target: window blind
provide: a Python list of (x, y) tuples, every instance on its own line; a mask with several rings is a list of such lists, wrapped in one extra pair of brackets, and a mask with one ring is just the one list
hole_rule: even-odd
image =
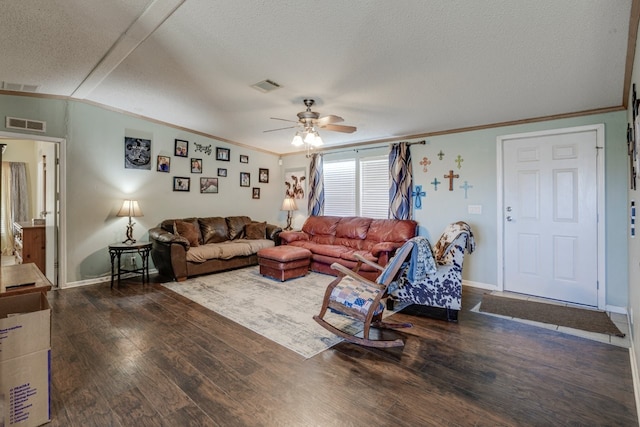
[(388, 218), (389, 198), (389, 183), (388, 160), (388, 156), (378, 156), (360, 159), (360, 216), (382, 219)]
[(336, 161), (325, 162), (323, 166), (324, 171), (324, 186), (325, 200), (324, 215), (347, 216), (357, 216), (355, 199), (356, 193), (356, 164), (355, 159), (348, 159)]

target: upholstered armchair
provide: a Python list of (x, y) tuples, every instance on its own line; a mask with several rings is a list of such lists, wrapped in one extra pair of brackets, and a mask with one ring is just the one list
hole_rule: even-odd
[(448, 225), (432, 250), (428, 240), (424, 237), (416, 237), (412, 239), (415, 244), (410, 261), (403, 269), (395, 283), (394, 289), (389, 288), (390, 296), (387, 304), (392, 305), (395, 300), (425, 306), (441, 308), (446, 310), (447, 321), (457, 321), (458, 312), (461, 308), (462, 290), (462, 272), (465, 251), (472, 253), (475, 248), (475, 242), (470, 226), (466, 223), (461, 221)]

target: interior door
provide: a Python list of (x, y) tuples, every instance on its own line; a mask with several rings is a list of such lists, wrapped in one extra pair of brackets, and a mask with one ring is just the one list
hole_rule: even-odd
[(503, 228), (504, 290), (592, 306), (598, 306), (598, 229), (597, 138), (596, 129), (577, 131), (567, 130), (556, 133), (503, 140)]

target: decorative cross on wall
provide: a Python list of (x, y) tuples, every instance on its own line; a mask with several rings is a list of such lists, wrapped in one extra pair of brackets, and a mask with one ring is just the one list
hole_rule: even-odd
[(427, 166), (431, 164), (431, 161), (426, 157), (424, 157), (420, 163), (423, 167), (423, 172), (427, 172)]
[(468, 184), (468, 182), (466, 181), (464, 181), (464, 185), (461, 185), (460, 188), (464, 189), (465, 193), (465, 197), (463, 198), (467, 199), (468, 197), (468, 189), (473, 188), (473, 186)]
[(421, 197), (426, 197), (426, 192), (422, 191), (422, 187), (421, 185), (417, 185), (413, 187), (416, 189), (412, 192), (412, 196), (415, 197), (415, 208), (417, 209), (421, 209), (422, 207)]
[(448, 175), (444, 175), (444, 179), (445, 178), (449, 179), (449, 191), (453, 191), (453, 179), (455, 178), (459, 178), (459, 175), (453, 173), (453, 170), (450, 170)]
[(434, 178), (434, 179), (431, 183), (433, 186), (434, 184), (434, 191), (437, 191), (437, 188), (438, 186), (441, 182), (436, 179), (438, 178)]
[(445, 154), (444, 154), (441, 149), (440, 151), (437, 155), (439, 158), (439, 160), (442, 160)]
[(465, 160), (460, 156), (462, 155), (458, 155), (456, 159), (455, 158), (455, 163), (457, 163), (457, 165), (458, 169), (461, 169), (461, 163)]

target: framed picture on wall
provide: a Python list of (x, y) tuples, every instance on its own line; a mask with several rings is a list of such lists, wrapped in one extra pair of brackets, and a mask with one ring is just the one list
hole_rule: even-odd
[(269, 181), (269, 169), (261, 168), (259, 168), (259, 182), (262, 183), (268, 183)]
[(151, 170), (151, 140), (147, 139), (137, 138), (125, 137), (124, 146), (125, 156), (125, 168), (132, 169), (142, 169)]
[(226, 177), (227, 175), (227, 169), (225, 168), (218, 168), (217, 171), (217, 175), (220, 177)]
[(175, 156), (182, 157), (188, 157), (188, 141), (185, 140), (175, 139)]
[(190, 178), (188, 177), (173, 177), (173, 191), (182, 191), (189, 192), (190, 190)]
[(200, 193), (218, 193), (218, 178), (209, 177), (205, 178), (203, 177), (204, 178), (200, 178)]
[(191, 173), (202, 173), (202, 159), (195, 158), (191, 158)]
[(239, 159), (240, 163), (249, 163), (249, 157), (246, 155), (240, 155)]
[(306, 196), (306, 169), (297, 169), (295, 170), (289, 170), (285, 171), (284, 181), (285, 185), (285, 197), (297, 199), (304, 199)]
[(260, 199), (260, 188), (256, 187), (255, 186), (252, 190), (252, 198), (255, 199)]
[(250, 185), (250, 174), (246, 172), (240, 172), (240, 186), (243, 187), (249, 187)]
[(160, 172), (170, 172), (170, 162), (171, 158), (168, 156), (158, 155), (157, 158), (157, 171)]
[(216, 160), (223, 161), (230, 161), (230, 149), (218, 147), (216, 147)]

